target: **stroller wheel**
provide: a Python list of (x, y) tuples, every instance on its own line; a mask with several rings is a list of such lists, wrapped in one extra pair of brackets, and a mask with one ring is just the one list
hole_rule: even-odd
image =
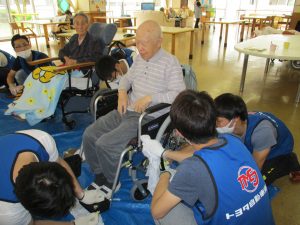
[(133, 200), (138, 201), (142, 201), (148, 197), (150, 193), (148, 189), (147, 190), (148, 182), (147, 180), (140, 180), (135, 183), (136, 184), (132, 187), (131, 192), (131, 196)]

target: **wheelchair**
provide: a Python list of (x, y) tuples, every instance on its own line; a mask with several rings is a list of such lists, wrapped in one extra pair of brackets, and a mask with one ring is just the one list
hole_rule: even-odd
[[(103, 212), (109, 209), (111, 204), (119, 182), (120, 173), (122, 168), (127, 168), (133, 184), (130, 193), (131, 199), (138, 202), (146, 199), (150, 193), (147, 189), (148, 183), (148, 179), (143, 178), (141, 179), (138, 178), (138, 171), (145, 174), (148, 165), (148, 161), (145, 157), (138, 162), (134, 162), (134, 155), (142, 150), (141, 135), (146, 134), (155, 139), (161, 141), (163, 146), (175, 150), (182, 143), (174, 134), (169, 115), (169, 112), (144, 124), (143, 123), (144, 117), (152, 113), (167, 109), (171, 105), (166, 103), (161, 103), (146, 109), (141, 115), (139, 119), (137, 137), (130, 140), (126, 148), (122, 152), (120, 156), (113, 185), (111, 190), (111, 194), (101, 203), (90, 205), (81, 204), (90, 212), (97, 211)], [(91, 111), (95, 120), (100, 116), (104, 115), (110, 111), (117, 108), (118, 91), (109, 89), (105, 90), (101, 90), (91, 99)], [(161, 170), (164, 170), (164, 164), (162, 160), (161, 165)], [(79, 155), (83, 155), (82, 149)]]
[[(70, 130), (74, 128), (77, 123), (73, 120), (69, 120), (68, 115), (75, 113), (88, 113), (90, 110), (90, 101), (91, 99), (99, 89), (99, 80), (94, 69), (95, 62), (87, 62), (83, 63), (79, 63), (74, 65), (57, 67), (55, 72), (68, 71), (68, 84), (66, 88), (62, 91), (58, 104), (60, 105), (62, 113), (62, 120), (68, 130)], [(110, 51), (110, 45), (116, 32), (117, 32), (117, 28), (115, 24), (94, 23), (89, 27), (88, 31), (96, 40), (100, 40), (103, 44), (104, 48), (103, 55), (108, 55)], [(71, 84), (74, 83), (71, 73), (74, 69), (79, 69), (83, 72), (84, 76), (80, 82), (85, 84), (83, 90)], [(56, 57), (57, 58), (49, 58), (36, 61), (32, 61), (31, 65), (37, 65), (56, 60), (60, 59)]]

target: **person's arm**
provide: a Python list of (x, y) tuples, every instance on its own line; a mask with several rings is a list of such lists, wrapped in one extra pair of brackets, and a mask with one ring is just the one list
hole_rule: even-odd
[(35, 220), (37, 221), (33, 221), (28, 225), (73, 225), (75, 224), (74, 221), (66, 222), (57, 221), (43, 220)]
[(268, 148), (258, 151), (254, 149), (252, 155), (254, 159), (260, 170), (261, 170), (265, 161), (267, 157), (270, 152), (271, 148)]
[(252, 153), (253, 157), (257, 164), (260, 170), (262, 167), (271, 150), (271, 147), (277, 144), (277, 131), (273, 124), (269, 121), (267, 120), (263, 120), (257, 125), (252, 134), (251, 138), (251, 142), (253, 147), (253, 151)]
[(57, 161), (60, 165), (64, 167), (71, 176), (73, 181), (74, 186), (74, 190), (75, 194), (78, 199), (82, 199), (84, 196), (84, 192), (79, 183), (71, 168), (70, 167), (66, 162), (66, 161), (59, 157)]
[(11, 69), (8, 74), (7, 77), (7, 83), (9, 87), (11, 86), (15, 86), (15, 81), (14, 80), (16, 72), (17, 71), (15, 71)]
[(183, 161), (185, 159), (190, 157), (194, 154), (195, 150), (195, 148), (191, 145), (186, 145), (188, 146), (184, 146), (182, 149), (174, 151), (172, 150), (165, 150), (163, 154), (163, 157), (169, 160), (173, 160), (179, 162)]
[(63, 57), (69, 57), (70, 55), (70, 49), (72, 44), (73, 46), (73, 44), (76, 40), (78, 36), (76, 33), (75, 35), (73, 35), (70, 39), (70, 41), (66, 44), (65, 45), (63, 48), (59, 50), (59, 52), (58, 56), (62, 62), (63, 61), (65, 64), (65, 58)]
[(159, 181), (157, 185), (152, 199), (151, 208), (151, 212), (154, 219), (159, 219), (163, 217), (174, 207), (182, 200), (168, 191), (169, 181), (170, 177), (170, 173), (166, 172), (161, 174)]
[(127, 91), (123, 89), (119, 89), (118, 92), (118, 111), (121, 115), (125, 113), (126, 113), (127, 109), (128, 102), (128, 98)]

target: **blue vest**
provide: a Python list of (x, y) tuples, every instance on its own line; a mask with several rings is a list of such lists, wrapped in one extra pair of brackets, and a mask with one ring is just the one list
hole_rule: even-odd
[(251, 143), (251, 138), (254, 130), (257, 126), (262, 120), (267, 120), (271, 122), (274, 126), (276, 128), (277, 134), (277, 144), (272, 147), (267, 159), (270, 159), (280, 155), (284, 155), (292, 152), (293, 151), (294, 143), (293, 137), (291, 133), (284, 123), (280, 120), (270, 113), (262, 112), (257, 112), (254, 114), (249, 114), (248, 117), (247, 129), (246, 132), (245, 139), (244, 143), (248, 149), (252, 154), (253, 150), (253, 147)]
[(6, 64), (8, 65), (4, 67), (10, 69), (14, 66), (13, 65), (15, 60), (15, 57), (6, 52), (2, 50), (0, 50), (0, 52), (4, 54), (7, 59), (8, 64)]
[(211, 147), (205, 148), (195, 152), (194, 155), (204, 162), (208, 169), (214, 182), (216, 193), (216, 207), (210, 216), (205, 211), (205, 209), (199, 201), (193, 208), (195, 218), (198, 224), (213, 225), (271, 225), (275, 224), (273, 218), (267, 190), (267, 188), (257, 166), (249, 152), (239, 139), (229, 134), (225, 134), (218, 137), (225, 140), (225, 144), (221, 146)]
[(32, 152), (38, 157), (39, 161), (49, 161), (49, 156), (47, 152), (41, 143), (32, 137), (28, 135), (24, 134), (15, 134), (11, 134), (0, 137), (0, 156), (1, 154), (0, 161), (0, 200), (3, 201), (15, 203), (19, 202), (14, 192), (14, 185), (12, 176), (14, 165), (16, 161), (19, 154), (23, 152)]
[[(27, 59), (21, 58), (23, 57), (18, 57), (19, 59), (20, 64), (22, 69), (29, 75), (33, 70), (41, 66), (43, 65), (41, 65), (29, 66), (26, 60)], [(31, 51), (32, 53), (32, 61), (38, 60), (42, 58), (43, 53), (42, 53), (38, 51), (33, 50)], [(51, 65), (53, 64), (49, 63), (47, 64)], [(30, 68), (31, 66), (31, 70)]]

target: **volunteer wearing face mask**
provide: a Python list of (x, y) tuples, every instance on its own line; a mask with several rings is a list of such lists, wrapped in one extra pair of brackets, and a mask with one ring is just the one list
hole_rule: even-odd
[(22, 91), (23, 87), (23, 85), (22, 85), (28, 76), (33, 70), (39, 66), (44, 66), (51, 65), (51, 63), (47, 63), (42, 65), (34, 66), (29, 66), (28, 62), (41, 59), (47, 58), (49, 57), (45, 54), (37, 51), (31, 50), (31, 46), (29, 41), (27, 37), (22, 35), (17, 34), (12, 37), (11, 42), (12, 46), (14, 49), (16, 53), (17, 57), (12, 68), (8, 74), (7, 79), (7, 83), (9, 87), (11, 94), (15, 96), (16, 95)]
[(217, 123), (217, 129), (218, 133), (232, 133), (240, 137), (248, 149), (252, 154), (261, 171), (264, 176), (265, 181), (267, 185), (273, 183), (276, 179), (289, 174), (292, 181), (300, 181), (300, 166), (295, 153), (293, 153), (294, 142), (292, 134), (282, 121), (270, 113), (260, 112), (248, 112), (246, 105), (242, 98), (239, 96), (228, 93), (226, 93), (219, 96), (215, 99), (215, 104), (218, 112)]

